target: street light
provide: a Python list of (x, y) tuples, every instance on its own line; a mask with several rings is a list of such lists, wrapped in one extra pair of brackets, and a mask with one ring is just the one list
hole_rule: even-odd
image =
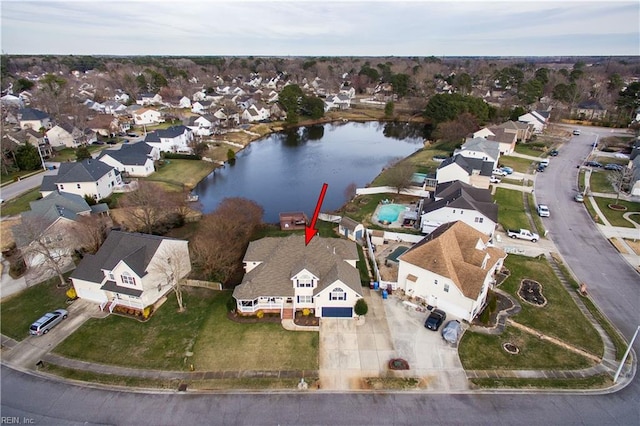
[(616, 383), (625, 362), (631, 350), (633, 344), (640, 330), (640, 326), (638, 326), (633, 336), (623, 357), (617, 370), (613, 379), (613, 382)]

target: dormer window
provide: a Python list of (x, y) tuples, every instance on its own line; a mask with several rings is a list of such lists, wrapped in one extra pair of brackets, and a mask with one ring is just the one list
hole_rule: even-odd
[(125, 284), (134, 286), (136, 285), (135, 278), (128, 273), (129, 272), (124, 272), (121, 276), (122, 283)]
[(342, 301), (346, 300), (346, 293), (343, 289), (339, 288), (335, 288), (334, 290), (330, 292), (330, 296), (329, 299), (333, 301), (333, 300), (337, 300)]
[(108, 279), (112, 281), (115, 281), (115, 277), (113, 273), (112, 272), (108, 272)]

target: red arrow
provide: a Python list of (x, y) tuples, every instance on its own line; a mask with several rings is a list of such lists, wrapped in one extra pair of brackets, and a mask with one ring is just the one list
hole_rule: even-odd
[(321, 190), (316, 206), (313, 216), (311, 220), (310, 225), (305, 226), (305, 245), (308, 245), (313, 238), (317, 234), (316, 224), (319, 213), (328, 185), (327, 183), (324, 183)]

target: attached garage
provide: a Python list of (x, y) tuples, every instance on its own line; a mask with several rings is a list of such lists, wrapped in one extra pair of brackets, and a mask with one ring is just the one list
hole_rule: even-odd
[(322, 317), (344, 318), (348, 318), (353, 317), (353, 307), (322, 307)]

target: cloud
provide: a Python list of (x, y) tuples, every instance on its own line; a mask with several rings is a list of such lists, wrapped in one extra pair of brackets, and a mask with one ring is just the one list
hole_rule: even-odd
[(58, 54), (287, 55), (504, 55), (551, 55), (562, 47), (563, 54), (608, 55), (612, 54), (637, 55), (640, 50), (640, 24), (637, 19), (640, 9), (639, 2), (517, 1), (367, 1), (197, 1), (193, 0), (171, 1), (6, 1), (2, 1), (2, 47), (7, 53)]

